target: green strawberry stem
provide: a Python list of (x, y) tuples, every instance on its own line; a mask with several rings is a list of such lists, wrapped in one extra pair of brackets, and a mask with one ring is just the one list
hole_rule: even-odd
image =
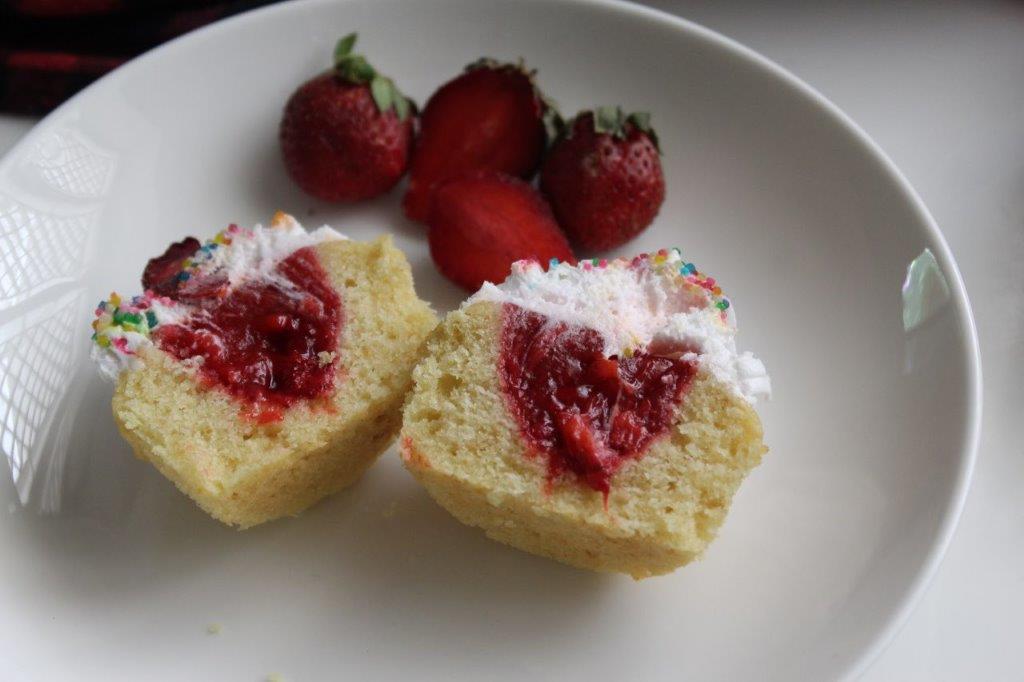
[[(609, 134), (619, 139), (625, 139), (627, 132), (626, 127), (628, 123), (648, 136), (660, 155), (661, 151), (658, 136), (651, 124), (651, 115), (647, 112), (634, 112), (626, 115), (621, 106), (603, 106), (597, 108), (593, 111), (594, 131), (600, 134)], [(589, 113), (584, 111), (576, 117)]]
[(334, 52), (334, 70), (338, 77), (347, 82), (354, 84), (368, 84), (375, 103), (382, 114), (393, 108), (399, 120), (404, 121), (410, 114), (414, 106), (410, 100), (402, 93), (391, 79), (377, 72), (363, 55), (351, 53), (357, 40), (357, 33), (350, 33), (337, 42)]

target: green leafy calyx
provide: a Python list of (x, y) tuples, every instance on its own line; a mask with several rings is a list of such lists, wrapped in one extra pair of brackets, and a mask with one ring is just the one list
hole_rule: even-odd
[(340, 39), (336, 45), (334, 52), (334, 70), (337, 76), (347, 82), (355, 84), (368, 84), (372, 97), (380, 112), (385, 113), (390, 109), (394, 110), (399, 120), (404, 121), (414, 109), (414, 103), (402, 93), (391, 79), (377, 72), (363, 55), (351, 53), (357, 40), (357, 33), (352, 33)]
[(651, 115), (647, 112), (635, 112), (626, 114), (620, 106), (606, 106), (597, 108), (593, 111), (594, 131), (599, 134), (609, 134), (618, 139), (626, 139), (630, 125), (648, 136), (660, 154), (661, 152), (658, 137), (651, 124)]

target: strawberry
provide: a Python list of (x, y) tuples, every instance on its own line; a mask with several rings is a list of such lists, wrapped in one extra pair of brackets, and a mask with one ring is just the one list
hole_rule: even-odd
[(144, 290), (181, 302), (200, 305), (205, 301), (225, 295), (230, 284), (224, 274), (208, 275), (199, 277), (183, 274), (185, 262), (197, 253), (202, 245), (195, 237), (188, 237), (182, 241), (170, 244), (162, 255), (153, 258), (148, 261), (142, 275), (142, 285)]
[(665, 187), (657, 136), (651, 127), (649, 115), (642, 113), (624, 114), (621, 108), (605, 107), (579, 114), (551, 149), (541, 169), (540, 188), (550, 202), (555, 215), (571, 241), (578, 247), (589, 250), (607, 250), (627, 242), (649, 226), (656, 216), (665, 197)]
[(308, 194), (326, 201), (351, 202), (372, 198), (389, 190), (397, 183), (407, 168), (414, 133), (413, 122), (414, 105), (401, 93), (390, 79), (378, 74), (363, 56), (350, 53), (356, 41), (356, 34), (350, 34), (339, 41), (335, 51), (335, 67), (305, 83), (291, 96), (285, 108), (279, 131), (280, 144), (286, 169), (294, 181)]
[(449, 181), (435, 191), (429, 218), (429, 244), (431, 255), (441, 273), (454, 282), (471, 291), (478, 289), (485, 281), (500, 282), (508, 275), (513, 262), (522, 259), (534, 259), (546, 265), (553, 258), (575, 263), (573, 253), (555, 221), (547, 204), (533, 187), (520, 179), (490, 171), (481, 171)]
[(179, 276), (182, 270), (184, 261), (194, 256), (201, 247), (200, 242), (194, 237), (188, 237), (180, 242), (171, 243), (162, 255), (153, 258), (148, 261), (141, 277), (143, 289), (163, 296), (175, 298), (180, 282)]
[(463, 74), (445, 84), (432, 95), (422, 112), (420, 135), (411, 161), (409, 186), (403, 201), (404, 212), (411, 219), (423, 222), (428, 218), (433, 190), (445, 181), (476, 170), (491, 170), (525, 178), (531, 177), (537, 169), (547, 140), (547, 128), (560, 124), (557, 111), (534, 84), (534, 72), (527, 71), (523, 65), (502, 64), (489, 59), (483, 59), (468, 66)]

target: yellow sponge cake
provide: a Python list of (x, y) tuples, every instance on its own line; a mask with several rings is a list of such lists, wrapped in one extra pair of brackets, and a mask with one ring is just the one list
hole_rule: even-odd
[(538, 263), (517, 262), (509, 279), (499, 286), (487, 284), (459, 310), (449, 314), (428, 341), (425, 355), (414, 371), (414, 387), (405, 408), (400, 447), (404, 464), (442, 506), (464, 523), (482, 528), (490, 538), (582, 568), (627, 573), (637, 578), (666, 573), (698, 557), (714, 537), (742, 480), (766, 452), (754, 402), (771, 392), (764, 366), (750, 354), (735, 351), (735, 319), (717, 284), (671, 250), (626, 260), (552, 264), (546, 272)]
[(400, 426), (401, 408), (424, 339), (437, 322), (428, 305), (416, 297), (408, 262), (387, 236), (366, 244), (345, 239), (327, 227), (308, 233), (292, 217), (279, 213), (269, 228), (228, 228), (204, 245), (193, 239), (172, 245), (164, 255), (149, 262), (143, 277), (145, 293), (128, 301), (114, 295), (100, 304), (94, 324), (94, 355), (103, 371), (117, 381), (112, 404), (115, 420), (138, 457), (149, 461), (217, 520), (243, 528), (302, 511), (316, 501), (352, 483), (392, 441)]

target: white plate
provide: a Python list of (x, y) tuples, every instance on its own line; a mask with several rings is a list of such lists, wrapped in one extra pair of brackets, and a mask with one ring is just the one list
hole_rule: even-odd
[[(46, 119), (0, 163), (0, 442), (11, 472), (0, 486), (0, 677), (7, 679), (257, 679), (278, 671), (290, 680), (351, 679), (828, 679), (852, 675), (866, 666), (906, 615), (946, 547), (966, 491), (980, 418), (979, 368), (975, 335), (960, 275), (936, 226), (897, 170), (845, 116), (805, 85), (758, 55), (705, 29), (649, 10), (604, 2), (365, 2), (284, 4), (212, 26), (155, 51), (102, 80)], [(299, 83), (326, 66), (336, 37), (359, 29), (362, 49), (419, 101), (477, 56), (524, 57), (568, 113), (587, 105), (615, 103), (652, 111), (665, 148), (669, 195), (657, 224), (627, 249), (631, 252), (675, 245), (721, 281), (738, 304), (742, 346), (757, 351), (771, 371), (777, 397), (762, 410), (771, 453), (743, 486), (720, 537), (702, 561), (669, 577), (642, 581), (585, 573), (505, 548), (452, 520), (402, 471), (392, 451), (356, 486), (294, 519), (239, 533), (211, 521), (148, 466), (134, 460), (108, 414), (111, 387), (97, 377), (87, 358), (92, 304), (112, 289), (134, 291), (144, 259), (186, 234), (208, 235), (231, 222), (256, 223), (283, 207), (312, 224), (331, 222), (358, 239), (391, 230), (412, 261), (419, 292), (445, 311), (462, 297), (431, 266), (421, 228), (402, 219), (396, 194), (367, 205), (341, 209), (309, 201), (286, 178), (278, 158), (276, 129), (284, 100)], [(928, 249), (938, 262), (930, 280), (929, 319), (905, 332), (901, 292), (908, 264)]]

